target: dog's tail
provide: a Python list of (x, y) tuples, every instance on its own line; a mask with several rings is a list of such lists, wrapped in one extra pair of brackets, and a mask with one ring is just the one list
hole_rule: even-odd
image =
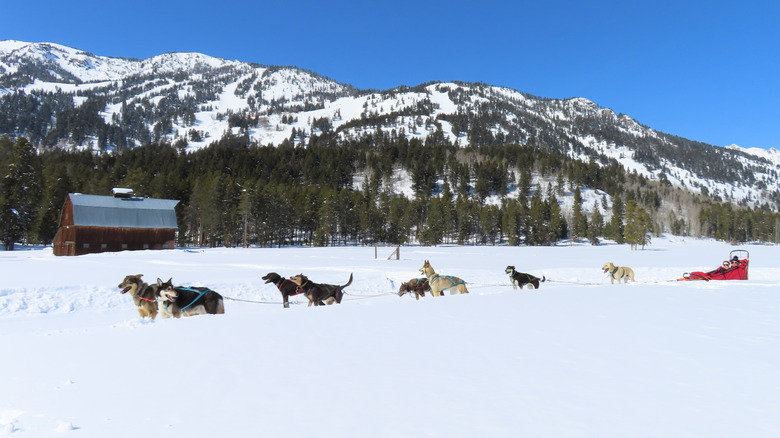
[(543, 275), (542, 279), (539, 281), (544, 282), (546, 281), (546, 280), (545, 276)]
[(345, 285), (341, 286), (342, 289), (347, 287), (352, 284), (353, 278), (353, 273), (351, 273), (348, 281)]

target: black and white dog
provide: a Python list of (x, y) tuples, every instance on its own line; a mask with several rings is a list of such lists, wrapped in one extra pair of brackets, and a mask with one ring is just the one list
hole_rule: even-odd
[(225, 314), (223, 298), (220, 294), (206, 287), (195, 287), (173, 286), (171, 278), (165, 282), (158, 278), (156, 285), (156, 294), (159, 314), (163, 318), (200, 315), (203, 314)]
[(506, 266), (505, 273), (510, 276), (510, 280), (512, 284), (515, 289), (519, 286), (522, 290), (528, 284), (530, 289), (539, 289), (540, 283), (546, 280), (544, 276), (541, 279), (532, 275), (525, 273), (517, 272), (514, 266)]

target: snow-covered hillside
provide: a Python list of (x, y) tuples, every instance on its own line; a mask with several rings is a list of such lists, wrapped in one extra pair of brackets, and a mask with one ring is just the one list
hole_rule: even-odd
[[(531, 143), (585, 161), (607, 164), (615, 161), (632, 172), (696, 193), (705, 193), (750, 206), (777, 206), (779, 156), (776, 152), (714, 147), (660, 132), (584, 98), (545, 99), (502, 87), (471, 83), (441, 82), (381, 91), (362, 91), (307, 71), (291, 67), (271, 67), (221, 59), (195, 53), (168, 53), (145, 60), (103, 57), (56, 44), (1, 41), (0, 46), (0, 98), (20, 91), (44, 100), (43, 93), (68, 96), (77, 107), (94, 98), (106, 103), (99, 114), (106, 126), (111, 126), (115, 137), (109, 138), (105, 131), (56, 139), (58, 145), (107, 149), (126, 142), (130, 145), (153, 141), (185, 142), (188, 150), (200, 149), (227, 135), (243, 135), (257, 145), (277, 145), (285, 141), (306, 145), (311, 136), (331, 131), (344, 141), (380, 135), (391, 138), (448, 141), (459, 146), (509, 143), (522, 144)], [(48, 123), (31, 131), (45, 131), (55, 124), (56, 115), (45, 114), (40, 117)], [(8, 128), (10, 134), (25, 134), (21, 121)]]
[(772, 163), (776, 167), (780, 167), (780, 152), (778, 149), (774, 148), (763, 149), (759, 148), (743, 148), (737, 145), (731, 145), (726, 147), (728, 149), (734, 150), (759, 157), (767, 160)]
[[(540, 247), (401, 247), (401, 260), (388, 259), (391, 248), (380, 248), (377, 260), (372, 247), (254, 249), (184, 249), (97, 254), (77, 257), (53, 257), (51, 248), (1, 252), (0, 335), (0, 435), (18, 437), (81, 436), (92, 437), (184, 436), (197, 437), (225, 436), (464, 437), (772, 437), (780, 433), (780, 393), (777, 310), (780, 306), (778, 247), (750, 244), (749, 281), (677, 282), (684, 272), (715, 268), (735, 249), (721, 242), (663, 237), (642, 252), (616, 245)], [(225, 315), (151, 321), (139, 318), (130, 299), (116, 287), (125, 275), (141, 273), (147, 281), (172, 278), (178, 284), (209, 286), (227, 297)], [(354, 281), (341, 305), (309, 308), (299, 302), (284, 310), (277, 289), (259, 278), (271, 270), (287, 276), (303, 272), (316, 281), (342, 285), (353, 272)], [(394, 295), (400, 283), (416, 276), (425, 259), (440, 273), (466, 279), (471, 294), (419, 299)], [(512, 289), (503, 270), (509, 264), (547, 279), (538, 291)], [(600, 269), (606, 260), (633, 267), (638, 282), (612, 286)]]
[[(61, 45), (52, 43), (33, 44), (19, 41), (8, 40), (0, 42), (0, 67), (5, 69), (5, 73), (14, 73), (23, 64), (33, 60), (68, 73), (82, 82), (100, 82), (120, 80), (128, 76), (146, 74), (153, 72), (167, 73), (191, 70), (205, 67), (216, 68), (242, 65), (242, 63), (220, 59), (197, 53), (167, 53), (145, 60), (99, 56)], [(70, 78), (63, 77), (63, 82), (68, 82)]]

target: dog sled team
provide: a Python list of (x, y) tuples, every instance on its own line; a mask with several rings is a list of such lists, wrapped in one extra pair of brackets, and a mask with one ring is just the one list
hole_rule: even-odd
[[(140, 316), (155, 319), (158, 315), (162, 318), (176, 318), (206, 314), (224, 314), (224, 299), (222, 295), (206, 287), (194, 287), (174, 286), (171, 279), (164, 282), (158, 278), (156, 283), (148, 284), (141, 279), (142, 274), (126, 276), (119, 286), (122, 294), (129, 293), (133, 300)], [(266, 284), (271, 283), (277, 287), (283, 298), (283, 306), (289, 309), (289, 297), (302, 294), (308, 299), (308, 306), (328, 305), (341, 302), (345, 293), (344, 289), (352, 284), (353, 278), (351, 273), (346, 284), (338, 285), (312, 282), (306, 275), (300, 274), (286, 278), (275, 272), (270, 272), (262, 277)], [(400, 285), (398, 295), (413, 294), (417, 301), (428, 292), (435, 297), (443, 296), (447, 292), (452, 295), (469, 293), (467, 282), (458, 277), (438, 274), (427, 259), (419, 270), (423, 277), (410, 279)], [(696, 280), (746, 280), (749, 257), (746, 250), (734, 250), (721, 266), (710, 272), (697, 272), (686, 274), (677, 281)], [(541, 284), (547, 280), (545, 276), (539, 277), (516, 270), (515, 266), (509, 265), (505, 270), (514, 289), (520, 288), (539, 289)], [(603, 272), (608, 275), (611, 284), (635, 282), (635, 274), (632, 268), (607, 262), (602, 267)], [(744, 253), (745, 257), (741, 259), (734, 253)]]

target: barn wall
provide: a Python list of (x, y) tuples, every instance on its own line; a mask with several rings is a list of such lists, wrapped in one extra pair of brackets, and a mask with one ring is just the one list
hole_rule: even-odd
[(92, 253), (150, 249), (172, 249), (175, 245), (175, 237), (176, 229), (152, 229), (130, 228), (92, 227), (62, 226), (54, 241), (54, 255), (80, 255)]
[(53, 253), (57, 256), (62, 256), (75, 255), (75, 227), (71, 227), (61, 226), (54, 238), (53, 243)]
[(73, 205), (69, 195), (63, 206), (60, 223), (61, 227), (74, 225), (73, 209)]

